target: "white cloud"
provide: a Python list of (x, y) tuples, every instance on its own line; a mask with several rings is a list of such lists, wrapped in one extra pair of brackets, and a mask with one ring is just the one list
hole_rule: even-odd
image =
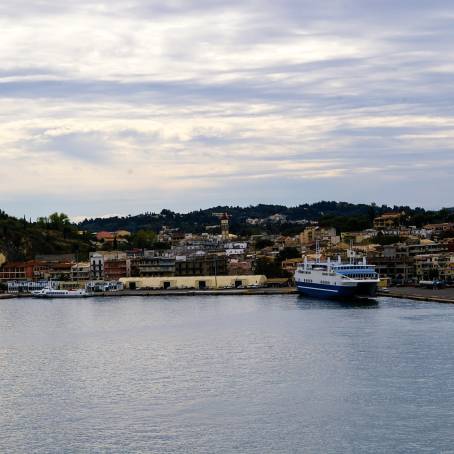
[(73, 216), (160, 209), (166, 206), (176, 209), (198, 208), (200, 204), (267, 202), (295, 203), (324, 198), (452, 206), (453, 131), (451, 49), (444, 43), (453, 35), (445, 19), (454, 12), (449, 2), (434, 1), (429, 9), (425, 2), (362, 2), (313, 2), (297, 1), (209, 2), (81, 1), (66, 5), (50, 1), (4, 1), (0, 7), (2, 34), (0, 46), (0, 205), (14, 214), (42, 215), (51, 210), (66, 210)]

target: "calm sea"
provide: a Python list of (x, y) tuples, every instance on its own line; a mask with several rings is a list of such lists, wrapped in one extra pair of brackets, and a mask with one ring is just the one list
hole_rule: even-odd
[(296, 296), (200, 297), (125, 298), (46, 301), (27, 299), (0, 301), (0, 453), (64, 452), (233, 453), (377, 453), (454, 452), (454, 306), (380, 298), (376, 304), (356, 306), (300, 298)]

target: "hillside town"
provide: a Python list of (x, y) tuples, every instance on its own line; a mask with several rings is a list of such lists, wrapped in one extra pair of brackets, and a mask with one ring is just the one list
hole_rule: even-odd
[[(218, 219), (218, 225), (207, 226), (204, 233), (185, 233), (176, 228), (162, 227), (154, 239), (155, 248), (139, 247), (129, 248), (131, 232), (125, 230), (96, 232), (91, 240), (93, 249), (88, 255), (88, 260), (80, 260), (77, 253), (67, 254), (40, 254), (28, 260), (10, 261), (4, 254), (0, 254), (0, 285), (9, 292), (26, 292), (44, 287), (51, 281), (59, 288), (80, 288), (88, 286), (95, 290), (137, 289), (242, 288), (265, 286), (293, 286), (292, 277), (297, 265), (305, 258), (314, 259), (317, 244), (322, 257), (356, 261), (366, 258), (368, 262), (375, 265), (384, 286), (403, 285), (415, 285), (422, 281), (436, 280), (448, 284), (454, 283), (454, 222), (428, 224), (418, 228), (407, 224), (405, 212), (390, 212), (374, 217), (373, 228), (357, 231), (339, 232), (333, 227), (322, 227), (315, 221), (301, 222), (301, 232), (295, 235), (276, 234), (240, 236), (229, 231), (229, 213), (214, 213)], [(246, 219), (249, 224), (270, 223), (270, 219)], [(271, 223), (286, 222), (282, 215), (271, 215)]]

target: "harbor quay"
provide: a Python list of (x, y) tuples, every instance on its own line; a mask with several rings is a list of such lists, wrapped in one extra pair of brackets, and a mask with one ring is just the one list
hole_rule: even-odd
[(393, 287), (379, 292), (379, 295), (397, 298), (409, 299), (417, 301), (439, 302), (442, 303), (454, 304), (454, 287), (440, 288), (407, 287)]
[[(285, 287), (283, 288), (263, 288), (241, 289), (208, 289), (204, 290), (188, 289), (163, 289), (131, 290), (127, 289), (116, 291), (109, 291), (92, 293), (87, 295), (89, 297), (149, 297), (176, 296), (181, 297), (185, 296), (190, 297), (219, 296), (238, 296), (271, 295), (285, 295), (298, 294), (296, 287)], [(17, 297), (29, 297), (31, 294), (21, 294)]]

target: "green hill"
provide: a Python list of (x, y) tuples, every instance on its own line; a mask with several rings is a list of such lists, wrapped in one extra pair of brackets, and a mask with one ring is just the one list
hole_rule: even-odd
[[(301, 231), (302, 227), (295, 221), (318, 221), (322, 224), (335, 227), (341, 231), (358, 230), (370, 227), (375, 216), (391, 211), (400, 212), (405, 211), (408, 215), (407, 220), (408, 224), (420, 226), (430, 222), (442, 222), (453, 218), (453, 213), (446, 209), (438, 211), (427, 211), (422, 208), (411, 208), (407, 206), (378, 206), (374, 204), (353, 204), (345, 202), (322, 201), (311, 204), (303, 204), (292, 207), (281, 205), (261, 204), (254, 206), (243, 207), (235, 206), (217, 206), (207, 209), (194, 211), (187, 213), (176, 213), (169, 210), (163, 210), (159, 213), (147, 213), (131, 216), (87, 219), (79, 224), (79, 228), (91, 232), (95, 232), (103, 230), (114, 231), (123, 229), (135, 232), (142, 230), (152, 230), (156, 232), (164, 225), (173, 228), (178, 228), (185, 232), (202, 233), (207, 225), (219, 225), (219, 219), (212, 213), (220, 213), (227, 212), (230, 217), (230, 231), (237, 234), (274, 233), (292, 234)], [(279, 224), (265, 221), (258, 226), (252, 226), (245, 223), (248, 218), (265, 219), (275, 214), (280, 214), (286, 216), (287, 221)]]
[(62, 214), (55, 213), (47, 218), (42, 218), (35, 222), (29, 222), (24, 219), (19, 219), (9, 216), (4, 212), (0, 210), (0, 252), (7, 256), (7, 260), (22, 260), (32, 258), (39, 254), (51, 254), (76, 253), (80, 258), (84, 258), (88, 257), (88, 252), (91, 250), (90, 235), (79, 235), (77, 226), (70, 223), (68, 217)]

